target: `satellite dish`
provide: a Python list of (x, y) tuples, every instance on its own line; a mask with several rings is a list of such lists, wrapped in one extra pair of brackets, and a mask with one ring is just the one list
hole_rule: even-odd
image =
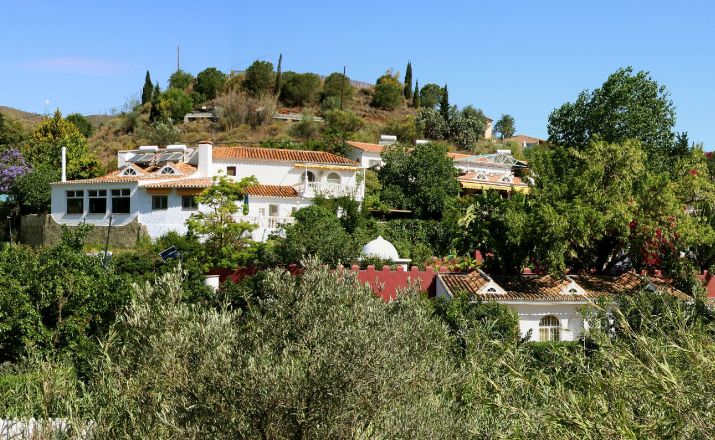
[(174, 259), (181, 259), (181, 254), (174, 245), (162, 251), (159, 255), (165, 263), (167, 260)]

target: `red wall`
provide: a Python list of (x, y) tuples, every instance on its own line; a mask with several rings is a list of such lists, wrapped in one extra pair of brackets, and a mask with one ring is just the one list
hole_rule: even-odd
[[(360, 270), (358, 266), (352, 266), (351, 270), (357, 272), (358, 280), (362, 283), (368, 283), (375, 294), (379, 296), (386, 301), (394, 299), (398, 288), (407, 288), (410, 282), (415, 283), (419, 283), (420, 290), (427, 293), (433, 297), (435, 293), (435, 282), (437, 273), (429, 265), (424, 271), (420, 271), (418, 267), (414, 266), (407, 272), (401, 265), (395, 270), (391, 270), (389, 266), (383, 266), (382, 270), (376, 270), (374, 266), (370, 266), (365, 270)], [(440, 268), (440, 271), (446, 272), (448, 270)]]

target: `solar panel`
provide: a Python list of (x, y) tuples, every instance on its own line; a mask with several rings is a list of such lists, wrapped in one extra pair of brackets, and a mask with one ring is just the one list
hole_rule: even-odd
[(183, 157), (184, 153), (182, 152), (176, 152), (172, 154), (172, 156), (167, 160), (171, 161), (175, 161), (179, 160)]
[(164, 162), (168, 160), (173, 154), (174, 153), (162, 153), (156, 156), (156, 162)]
[(154, 155), (153, 153), (140, 153), (128, 160), (128, 162), (137, 163), (143, 163), (150, 162)]

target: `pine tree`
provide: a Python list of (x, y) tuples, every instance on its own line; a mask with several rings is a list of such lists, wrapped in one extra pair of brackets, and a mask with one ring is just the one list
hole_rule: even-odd
[(274, 95), (278, 96), (280, 94), (282, 75), (281, 67), (282, 63), (282, 53), (281, 55), (280, 53), (278, 62), (274, 89)]
[(408, 62), (406, 69), (405, 77), (404, 82), (404, 95), (406, 100), (409, 100), (412, 96), (412, 69), (411, 62)]
[(450, 109), (447, 84), (445, 84), (441, 98), (440, 105), (440, 114), (447, 123), (449, 123), (450, 117)]
[(158, 81), (153, 89), (151, 100), (151, 106), (149, 118), (150, 122), (155, 122), (159, 119), (161, 115), (160, 110), (160, 101), (161, 93)]
[(412, 100), (413, 100), (412, 104), (414, 108), (418, 108), (420, 107), (420, 103), (419, 84), (417, 79), (415, 82), (415, 87), (413, 96)]
[(142, 92), (141, 103), (144, 104), (151, 101), (152, 99), (153, 87), (149, 71), (147, 70), (146, 74), (145, 81)]

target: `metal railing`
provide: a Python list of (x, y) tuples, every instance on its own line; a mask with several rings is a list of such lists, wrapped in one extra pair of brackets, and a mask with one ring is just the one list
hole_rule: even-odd
[(362, 191), (363, 191), (362, 187), (354, 185), (346, 185), (334, 183), (313, 182), (309, 182), (306, 184), (302, 184), (296, 185), (296, 190), (300, 193), (302, 197), (311, 198), (320, 195), (328, 197), (341, 197), (346, 196), (361, 199), (363, 194)]
[(253, 224), (261, 228), (273, 229), (277, 229), (283, 226), (283, 225), (292, 224), (295, 222), (295, 218), (291, 217), (273, 216), (259, 216), (257, 217), (238, 217), (238, 221), (245, 221)]

